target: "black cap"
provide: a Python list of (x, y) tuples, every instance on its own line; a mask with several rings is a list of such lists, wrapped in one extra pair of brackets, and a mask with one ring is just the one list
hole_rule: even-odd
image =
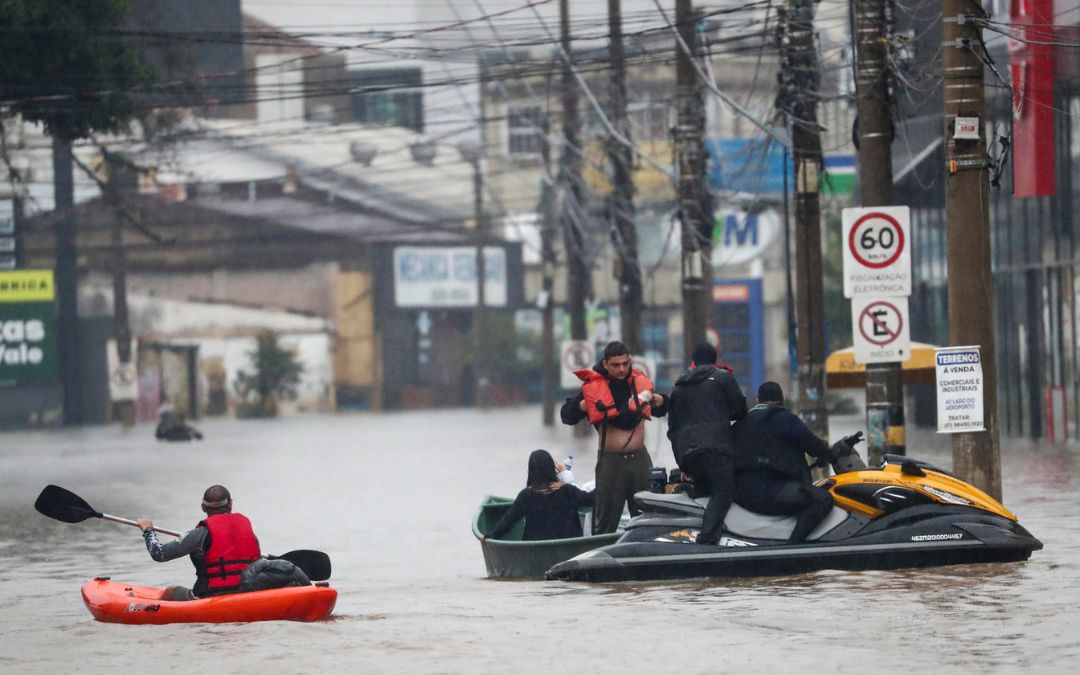
[(784, 398), (782, 388), (778, 383), (772, 381), (768, 381), (760, 385), (757, 394), (758, 401), (763, 403), (768, 402), (783, 402)]
[(715, 364), (717, 360), (717, 353), (715, 348), (710, 343), (703, 342), (696, 345), (693, 349), (691, 357), (693, 363), (697, 365), (710, 364)]

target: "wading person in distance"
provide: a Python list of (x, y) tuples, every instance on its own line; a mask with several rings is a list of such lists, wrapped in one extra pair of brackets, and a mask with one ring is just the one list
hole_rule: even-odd
[(586, 417), (598, 432), (599, 442), (595, 475), (596, 485), (596, 501), (593, 534), (616, 532), (625, 503), (633, 516), (639, 513), (633, 499), (634, 493), (648, 489), (651, 458), (645, 446), (644, 421), (667, 414), (667, 403), (664, 397), (653, 393), (653, 384), (643, 372), (632, 368), (632, 358), (626, 346), (617, 340), (605, 346), (602, 360), (590, 370), (581, 370), (574, 372), (583, 382), (580, 394), (565, 401), (560, 412), (563, 424), (574, 425)]

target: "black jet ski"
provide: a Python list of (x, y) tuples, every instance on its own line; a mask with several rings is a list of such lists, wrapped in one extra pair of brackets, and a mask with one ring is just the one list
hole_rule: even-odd
[(589, 551), (549, 568), (547, 579), (593, 581), (645, 580), (721, 576), (762, 576), (800, 573), (823, 569), (874, 570), (970, 563), (1023, 561), (1044, 545), (1017, 522), (1016, 516), (991, 497), (945, 470), (905, 456), (886, 455), (883, 465), (869, 470), (850, 446), (832, 463), (836, 474), (815, 483), (831, 491), (835, 506), (825, 520), (801, 544), (787, 544), (796, 518), (760, 515), (733, 504), (725, 520), (725, 531), (718, 545), (696, 544), (708, 498), (696, 499), (684, 492), (666, 493), (641, 492), (634, 496), (643, 513), (631, 520), (618, 542)]

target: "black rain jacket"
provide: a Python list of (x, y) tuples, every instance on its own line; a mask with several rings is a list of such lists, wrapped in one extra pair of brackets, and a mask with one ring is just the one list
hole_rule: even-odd
[(688, 369), (676, 382), (669, 400), (669, 426), (667, 434), (676, 460), (683, 469), (685, 458), (693, 452), (704, 450), (730, 455), (734, 453), (731, 422), (741, 420), (747, 413), (746, 399), (732, 373), (709, 363)]

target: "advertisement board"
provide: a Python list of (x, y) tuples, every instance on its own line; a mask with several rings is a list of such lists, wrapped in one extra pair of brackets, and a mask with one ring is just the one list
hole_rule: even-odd
[[(475, 307), (478, 303), (476, 248), (466, 246), (442, 247), (397, 246), (393, 249), (394, 305), (400, 308)], [(498, 247), (484, 247), (485, 279), (484, 283), (485, 307), (506, 307), (508, 301), (507, 262), (505, 249)]]
[(5, 386), (56, 381), (58, 377), (56, 346), (56, 310), (54, 300), (54, 284), (51, 270), (20, 270), (0, 272), (0, 386)]

